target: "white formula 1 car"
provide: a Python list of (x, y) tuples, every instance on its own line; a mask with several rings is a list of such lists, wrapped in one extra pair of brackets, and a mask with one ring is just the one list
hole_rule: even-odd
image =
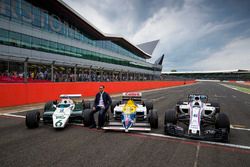
[(145, 102), (141, 100), (142, 93), (138, 92), (129, 92), (127, 93), (123, 93), (122, 100), (118, 102), (113, 102), (111, 106), (111, 111), (113, 119), (109, 119), (109, 116), (107, 117), (105, 125), (103, 128), (105, 130), (121, 130), (126, 132), (133, 131), (151, 131), (151, 128), (158, 128), (158, 117), (157, 112), (153, 110), (153, 104), (150, 102)]
[[(82, 98), (81, 94), (62, 94), (64, 95), (60, 95), (60, 99), (57, 103), (57, 101), (50, 101), (45, 104), (44, 111), (42, 116), (43, 118), (42, 120), (44, 124), (53, 124), (54, 129), (55, 128), (64, 128), (67, 124), (68, 123), (83, 123), (84, 117), (83, 113), (88, 110), (89, 110), (90, 106), (89, 102), (85, 102)], [(40, 117), (40, 112), (36, 111), (30, 111), (32, 112), (27, 112), (26, 117), (26, 126), (29, 128), (35, 128), (39, 127)]]
[(196, 94), (192, 94), (194, 95), (189, 95), (187, 102), (178, 102), (176, 105), (176, 110), (170, 110), (165, 113), (165, 134), (169, 135), (173, 135), (177, 136), (190, 138), (195, 139), (200, 139), (214, 141), (218, 141), (227, 142), (229, 141), (230, 123), (228, 116), (224, 113), (220, 113), (220, 107), (218, 103), (208, 103), (208, 97), (204, 95)]

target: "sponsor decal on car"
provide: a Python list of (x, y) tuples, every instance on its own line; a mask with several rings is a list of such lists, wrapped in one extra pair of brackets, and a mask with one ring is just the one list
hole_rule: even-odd
[(65, 119), (65, 117), (63, 116), (56, 116), (56, 119)]
[(128, 93), (123, 93), (123, 96), (141, 96), (141, 93), (139, 92), (126, 92)]
[(135, 112), (137, 107), (134, 102), (133, 100), (128, 100), (127, 102), (122, 109), (123, 113), (126, 114), (131, 114)]

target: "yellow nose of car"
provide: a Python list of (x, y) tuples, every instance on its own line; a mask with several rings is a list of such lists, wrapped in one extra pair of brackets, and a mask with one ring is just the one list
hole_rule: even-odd
[(128, 100), (126, 104), (124, 105), (123, 110), (122, 108), (123, 113), (128, 114), (134, 113), (135, 112), (137, 107), (134, 102), (133, 100)]

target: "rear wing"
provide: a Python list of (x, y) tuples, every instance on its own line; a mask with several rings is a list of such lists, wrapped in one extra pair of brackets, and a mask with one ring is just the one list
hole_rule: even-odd
[(131, 99), (135, 101), (141, 101), (142, 93), (140, 92), (126, 92), (122, 94), (122, 99), (123, 101), (127, 101), (127, 100)]
[(76, 98), (81, 98), (82, 96), (82, 94), (62, 94), (61, 93), (60, 98), (67, 98), (71, 99)]

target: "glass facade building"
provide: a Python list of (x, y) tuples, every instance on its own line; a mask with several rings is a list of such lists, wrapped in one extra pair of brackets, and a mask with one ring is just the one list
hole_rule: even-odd
[[(81, 65), (81, 64), (101, 67), (105, 70), (105, 68), (110, 67), (115, 70), (124, 69), (130, 72), (138, 72), (152, 75), (159, 74), (161, 70), (159, 66), (146, 62), (146, 59), (150, 58), (150, 55), (141, 50), (124, 39), (120, 37), (108, 37), (104, 35), (70, 8), (63, 2), (59, 0), (38, 1), (20, 0), (0, 0), (0, 38), (1, 52), (6, 54), (1, 56), (3, 60), (6, 55), (27, 58), (31, 61), (35, 56), (34, 52), (24, 55), (22, 51), (19, 51), (20, 55), (17, 53), (12, 53), (10, 47), (8, 51), (7, 51), (5, 46), (40, 52), (39, 61), (42, 61), (43, 57), (41, 53), (46, 53), (50, 54), (50, 57), (47, 56), (46, 61), (49, 59), (54, 62), (58, 61), (65, 62), (65, 56), (69, 57), (68, 64), (71, 60), (71, 56), (75, 60), (72, 64), (76, 62)], [(71, 18), (71, 14), (75, 20)], [(53, 55), (58, 55), (54, 57)]]

